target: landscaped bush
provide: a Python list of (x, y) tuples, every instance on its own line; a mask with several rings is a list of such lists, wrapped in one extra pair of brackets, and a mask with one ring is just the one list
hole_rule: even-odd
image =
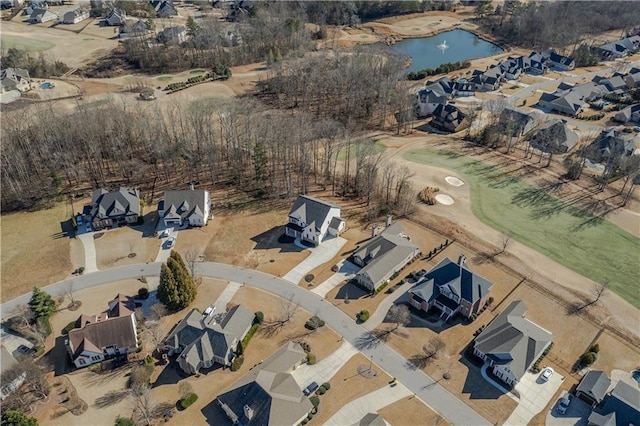
[(75, 328), (75, 321), (72, 321), (66, 325), (62, 330), (62, 335), (67, 335), (69, 331), (70, 331)]
[(313, 396), (309, 398), (309, 400), (316, 409), (319, 406), (320, 400), (318, 397), (314, 396)]
[(489, 297), (487, 302), (487, 306), (489, 306), (494, 302), (494, 298), (493, 297)]
[(597, 354), (593, 352), (586, 352), (588, 353), (584, 353), (580, 358), (581, 365), (588, 366), (592, 364), (596, 361)]
[(324, 395), (326, 393), (326, 389), (322, 386), (318, 388), (317, 393), (317, 394), (322, 395)]
[(329, 382), (326, 382), (321, 385), (321, 386), (325, 388), (327, 390), (328, 390), (332, 387), (331, 386)]
[(314, 316), (309, 319), (305, 324), (305, 328), (309, 329), (310, 330), (315, 330), (325, 325), (325, 322), (317, 316), (314, 315)]
[(429, 68), (420, 70), (416, 72), (412, 72), (408, 73), (407, 78), (409, 80), (418, 80), (423, 79), (429, 76), (446, 73), (457, 70), (471, 67), (471, 62), (467, 61), (463, 61), (459, 62), (446, 63), (442, 64), (435, 69), (431, 69)]
[(379, 287), (375, 290), (375, 294), (377, 294), (379, 293), (387, 287), (388, 283), (388, 281), (384, 283)]
[(155, 363), (155, 361), (152, 355), (148, 354), (144, 359), (144, 361), (145, 365), (149, 365), (153, 366)]
[(149, 292), (147, 288), (143, 287), (138, 290), (138, 298), (143, 300), (148, 298), (149, 296)]
[(592, 345), (589, 351), (590, 352), (597, 353), (595, 354), (599, 353), (600, 347), (599, 349), (599, 344), (595, 343), (597, 344)]
[(255, 334), (258, 328), (259, 328), (259, 324), (253, 324), (243, 339), (242, 342), (243, 349), (246, 349), (250, 340)]
[(370, 314), (368, 310), (363, 310), (359, 312), (357, 316), (358, 318), (361, 322), (365, 322), (370, 318)]
[(253, 323), (256, 324), (262, 324), (264, 320), (264, 316), (263, 312), (259, 311), (258, 310), (255, 314), (254, 320)]
[(187, 408), (195, 402), (198, 398), (197, 394), (195, 393), (191, 393), (185, 398), (180, 400), (180, 405), (182, 409), (186, 409)]
[(303, 425), (303, 426), (307, 424), (308, 423), (308, 419), (306, 418), (301, 421), (301, 425)]
[(231, 368), (231, 371), (238, 371), (241, 367), (242, 366), (244, 361), (244, 357), (242, 356), (238, 356), (240, 357), (236, 357), (232, 362)]
[(307, 353), (311, 352), (311, 347), (307, 342), (303, 341), (299, 341), (295, 343), (297, 343), (301, 346), (303, 350)]
[(310, 352), (308, 353), (307, 354), (307, 363), (310, 365), (312, 365), (316, 363), (317, 362), (315, 354), (314, 354)]
[(135, 426), (135, 423), (131, 419), (119, 416), (116, 419), (114, 426)]

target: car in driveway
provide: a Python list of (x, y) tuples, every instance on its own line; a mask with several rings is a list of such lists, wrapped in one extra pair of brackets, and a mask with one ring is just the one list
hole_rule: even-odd
[(540, 376), (541, 380), (546, 382), (547, 381), (548, 381), (550, 377), (554, 374), (554, 370), (550, 367), (546, 367), (542, 372)]
[(86, 232), (92, 232), (92, 228), (91, 223), (87, 223), (86, 226)]
[(571, 399), (569, 394), (567, 394), (560, 400), (556, 408), (557, 412), (561, 414), (565, 414), (571, 402)]
[(304, 396), (308, 396), (310, 395), (318, 389), (318, 384), (314, 381), (303, 390), (303, 392)]
[(23, 344), (22, 344), (20, 345), (19, 345), (17, 349), (16, 349), (19, 354), (26, 356), (28, 356), (36, 352), (35, 351), (35, 350)]
[(171, 236), (172, 232), (172, 228), (167, 228), (163, 230), (160, 235), (160, 238), (165, 238)]
[(168, 248), (173, 248), (175, 244), (176, 239), (175, 237), (172, 237), (168, 238), (165, 244), (165, 248), (170, 249)]
[(76, 218), (76, 224), (78, 229), (80, 229), (83, 224), (83, 219), (81, 215), (77, 215)]

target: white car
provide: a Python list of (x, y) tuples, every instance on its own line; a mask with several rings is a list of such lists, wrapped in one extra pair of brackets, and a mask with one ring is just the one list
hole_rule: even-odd
[(541, 374), (540, 377), (543, 381), (547, 381), (554, 373), (554, 370), (550, 367), (548, 367), (544, 369)]
[(175, 237), (171, 237), (167, 239), (166, 244), (166, 248), (172, 248), (175, 244), (176, 239)]
[(567, 394), (562, 398), (557, 406), (557, 411), (561, 414), (565, 414), (568, 408), (571, 401), (569, 394)]
[(172, 233), (172, 228), (165, 228), (160, 235), (160, 238), (164, 238), (169, 237)]

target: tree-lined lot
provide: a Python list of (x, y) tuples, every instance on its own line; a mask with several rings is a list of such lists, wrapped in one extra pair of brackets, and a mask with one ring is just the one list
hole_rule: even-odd
[(635, 306), (640, 307), (636, 289), (638, 239), (607, 221), (550, 194), (550, 190), (533, 186), (517, 175), (506, 173), (500, 167), (447, 151), (430, 149), (417, 149), (404, 153), (404, 158), (410, 161), (438, 166), (455, 171), (464, 177), (471, 186), (471, 199), (473, 212), (481, 221), (495, 229), (507, 233), (512, 233), (515, 239), (569, 268), (597, 282), (610, 280), (609, 288)]

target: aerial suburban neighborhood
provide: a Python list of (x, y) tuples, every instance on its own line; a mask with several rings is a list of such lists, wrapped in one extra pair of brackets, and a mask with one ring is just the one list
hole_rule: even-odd
[(453, 0), (380, 1), (177, 0), (0, 0), (0, 419), (3, 426), (68, 425), (423, 426), (466, 425), (640, 426), (640, 15), (635, 1)]

